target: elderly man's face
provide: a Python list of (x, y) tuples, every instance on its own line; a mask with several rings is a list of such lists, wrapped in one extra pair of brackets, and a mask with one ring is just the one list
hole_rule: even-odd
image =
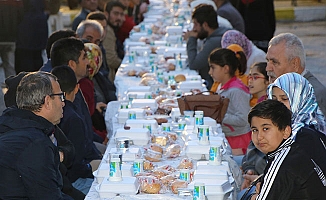
[(90, 12), (95, 11), (96, 11), (98, 7), (98, 0), (82, 0), (81, 5), (82, 7), (86, 9), (92, 11)]
[(297, 69), (296, 69), (292, 59), (290, 62), (286, 53), (285, 44), (285, 42), (278, 43), (280, 44), (270, 46), (266, 55), (267, 65), (266, 69), (267, 73), (270, 78), (270, 82), (274, 82), (275, 79), (280, 76), (286, 73), (291, 72), (297, 72)]
[(101, 41), (102, 37), (99, 31), (98, 31), (94, 28), (90, 26), (87, 26), (81, 38), (83, 39), (87, 39), (89, 42), (99, 45)]

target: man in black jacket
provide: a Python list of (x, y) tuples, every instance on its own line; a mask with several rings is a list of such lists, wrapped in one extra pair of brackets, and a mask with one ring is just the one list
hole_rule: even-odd
[(57, 145), (58, 142), (54, 136), (55, 129), (55, 125), (59, 123), (62, 117), (64, 96), (56, 79), (56, 77), (48, 73), (40, 72), (35, 72), (25, 76), (20, 83), (17, 89), (17, 104), (18, 108), (11, 107), (6, 110), (0, 118), (0, 189), (0, 199), (71, 199), (71, 197), (65, 195), (61, 192), (62, 184), (62, 178), (59, 170), (60, 156)]

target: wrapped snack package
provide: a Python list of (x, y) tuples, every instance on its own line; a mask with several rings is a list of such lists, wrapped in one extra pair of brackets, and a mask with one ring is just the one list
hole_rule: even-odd
[(169, 146), (166, 150), (166, 151), (165, 155), (170, 158), (174, 158), (179, 156), (181, 151), (181, 146), (178, 144), (173, 144)]
[(172, 132), (167, 132), (167, 137), (168, 135), (169, 142), (173, 144), (177, 139), (177, 134)]
[(162, 146), (166, 146), (168, 138), (167, 137), (164, 133), (164, 135), (157, 135), (159, 134), (155, 135), (152, 137), (152, 143), (158, 144), (158, 145)]
[(193, 169), (193, 164), (191, 159), (189, 158), (183, 158), (180, 163), (178, 167), (176, 168), (181, 169)]
[(142, 192), (149, 194), (158, 194), (160, 192), (161, 188), (161, 183), (156, 177), (150, 176), (139, 176), (137, 178), (139, 182), (141, 191)]
[(147, 176), (149, 176), (153, 175), (149, 172), (140, 172), (135, 175), (137, 177)]
[(173, 181), (177, 179), (176, 178), (174, 175), (167, 175), (165, 176), (160, 178), (161, 181), (164, 186), (170, 186)]
[(170, 165), (164, 165), (157, 168), (158, 169), (159, 169), (171, 172), (175, 172), (175, 168)]
[(145, 151), (144, 156), (145, 159), (152, 162), (160, 162), (162, 159), (162, 154), (158, 152), (154, 151), (150, 149), (149, 149)]
[(152, 173), (152, 175), (158, 178), (159, 179), (167, 175), (168, 173), (169, 175), (169, 172), (164, 170), (156, 169), (158, 170), (154, 170)]
[(143, 166), (144, 170), (153, 170), (154, 168), (154, 166), (152, 162), (145, 160), (143, 165), (145, 166)]
[(163, 154), (163, 149), (160, 145), (156, 144), (151, 144), (149, 148), (152, 150), (160, 153)]
[(178, 194), (178, 188), (186, 188), (188, 187), (188, 183), (186, 181), (180, 180), (176, 180), (172, 182), (171, 185), (171, 190), (174, 194)]

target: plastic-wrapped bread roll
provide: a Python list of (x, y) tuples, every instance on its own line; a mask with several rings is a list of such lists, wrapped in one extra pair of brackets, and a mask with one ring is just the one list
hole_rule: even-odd
[(151, 162), (146, 160), (145, 162), (144, 160), (144, 165), (143, 166), (144, 170), (153, 170), (154, 168), (153, 162), (152, 164)]
[(180, 163), (178, 167), (176, 168), (181, 169), (193, 169), (193, 164), (191, 159), (187, 158), (183, 158)]
[(162, 154), (158, 152), (148, 149), (145, 153), (144, 156), (145, 159), (152, 162), (160, 162), (162, 158)]
[(171, 187), (171, 191), (175, 194), (179, 193), (178, 192), (178, 188), (187, 188), (188, 186), (187, 182), (182, 180), (174, 180), (176, 181), (172, 182)]

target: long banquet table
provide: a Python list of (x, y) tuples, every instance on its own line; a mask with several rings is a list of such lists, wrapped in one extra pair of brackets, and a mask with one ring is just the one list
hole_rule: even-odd
[[(128, 70), (152, 72), (157, 78), (159, 70), (165, 79), (173, 75), (182, 74), (188, 77), (194, 77), (199, 76), (197, 72), (186, 67), (186, 62), (184, 62), (182, 67), (170, 72), (162, 72), (166, 70), (168, 65), (165, 57), (173, 58), (170, 63), (177, 64), (177, 58), (182, 61), (187, 60), (186, 49), (185, 43), (180, 39), (183, 30), (190, 28), (190, 11), (187, 1), (183, 0), (176, 2), (169, 0), (162, 1), (158, 0), (151, 0), (151, 4), (143, 22), (137, 26), (141, 32), (131, 32), (130, 37), (125, 43), (126, 55), (116, 75), (114, 84), (116, 84), (118, 101), (110, 102), (107, 106), (105, 117), (106, 125), (110, 140), (100, 165), (99, 169), (103, 166), (108, 165), (107, 159), (112, 148), (116, 147), (114, 140), (114, 134), (119, 128), (123, 128), (124, 124), (119, 123), (117, 115), (122, 102), (127, 100), (127, 92), (130, 87), (140, 86), (141, 78), (137, 76), (128, 76)], [(223, 161), (229, 166), (231, 174), (229, 179), (233, 186), (232, 195), (227, 199), (235, 199), (237, 191), (241, 182), (241, 171), (229, 152), (223, 155)], [(185, 199), (169, 192), (162, 194), (147, 194), (127, 195), (121, 194), (117, 197), (111, 199), (179, 199)], [(168, 164), (175, 168), (182, 158), (186, 157), (185, 152), (185, 141), (181, 140), (182, 150), (180, 156), (174, 159), (168, 159), (155, 163), (156, 167)], [(96, 189), (100, 185), (95, 178), (91, 188), (86, 197), (87, 200), (96, 200), (101, 199), (99, 194)], [(152, 49), (156, 49), (156, 55), (154, 63), (149, 62)], [(135, 51), (134, 57), (130, 57), (131, 50)], [(165, 29), (169, 26), (173, 26), (169, 32)], [(143, 146), (135, 146), (140, 148), (143, 154), (144, 149)], [(146, 42), (140, 42), (141, 37), (145, 38)], [(172, 118), (168, 118), (170, 122), (174, 123)], [(158, 67), (153, 69), (153, 64)], [(200, 90), (205, 91), (205, 86)], [(153, 84), (159, 84), (155, 80)], [(194, 160), (194, 167), (197, 161)], [(172, 30), (177, 27), (176, 31)]]

